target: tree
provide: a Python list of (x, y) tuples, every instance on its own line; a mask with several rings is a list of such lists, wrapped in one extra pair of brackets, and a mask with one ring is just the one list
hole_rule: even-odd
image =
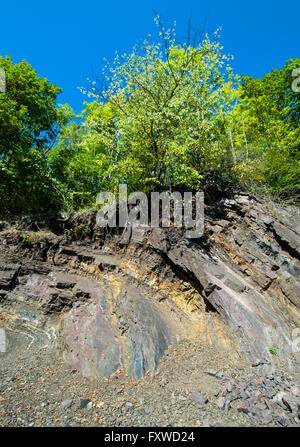
[(235, 167), (240, 179), (249, 181), (254, 186), (259, 182), (268, 185), (278, 192), (295, 192), (300, 190), (300, 131), (299, 127), (300, 109), (300, 95), (292, 90), (293, 79), (292, 74), (293, 69), (300, 66), (300, 59), (288, 60), (282, 69), (273, 70), (260, 79), (254, 79), (249, 76), (244, 76), (239, 90), (239, 101), (231, 115), (231, 119), (235, 126), (234, 135), (234, 143), (237, 154), (237, 163)]
[[(229, 139), (224, 128), (224, 118), (232, 108), (235, 94), (234, 85), (235, 79), (229, 66), (229, 57), (223, 54), (221, 45), (217, 40), (211, 41), (207, 35), (197, 46), (175, 43), (174, 32), (165, 29), (157, 19), (161, 40), (157, 43), (144, 42), (142, 46), (134, 48), (130, 55), (117, 56), (112, 65), (108, 64), (106, 73), (107, 85), (100, 91), (95, 82), (87, 93), (97, 101), (86, 109), (89, 131), (85, 137), (85, 145), (97, 145), (101, 158), (97, 162), (106, 167), (101, 173), (102, 183), (110, 189), (116, 189), (119, 182), (127, 182), (129, 190), (147, 190), (159, 187), (169, 187), (182, 184), (195, 188), (205, 171), (222, 167), (226, 162), (231, 163), (232, 154)], [(227, 140), (225, 145), (220, 144), (220, 134)]]
[(0, 57), (0, 66), (6, 73), (6, 92), (0, 94), (0, 181), (1, 215), (6, 216), (25, 213), (50, 211), (59, 207), (61, 202), (61, 194), (58, 183), (52, 178), (50, 168), (47, 160), (48, 154), (55, 142), (61, 128), (73, 114), (68, 106), (57, 108), (56, 99), (61, 90), (54, 84), (50, 84), (48, 80), (37, 76), (35, 71), (25, 60), (14, 65), (10, 57)]
[(83, 123), (72, 122), (62, 130), (58, 144), (49, 152), (49, 161), (54, 178), (65, 188), (65, 194), (64, 209), (77, 209), (82, 207), (95, 205), (95, 198), (100, 189), (102, 184), (101, 180), (104, 171), (107, 164), (105, 155), (103, 158), (101, 151), (101, 144), (97, 143), (97, 138), (93, 140), (92, 127), (88, 127), (90, 116), (93, 115), (93, 108), (94, 104), (88, 105), (85, 113), (81, 117), (86, 119)]

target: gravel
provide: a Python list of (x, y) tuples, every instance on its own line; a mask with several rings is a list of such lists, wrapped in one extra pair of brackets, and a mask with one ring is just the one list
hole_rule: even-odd
[(195, 427), (202, 426), (299, 426), (300, 399), (299, 394), (299, 378), (283, 369), (274, 373), (272, 378), (260, 373), (258, 367), (248, 367), (240, 361), (230, 362), (224, 352), (216, 352), (215, 347), (200, 342), (184, 341), (170, 347), (153, 376), (149, 372), (141, 380), (133, 380), (120, 370), (108, 377), (90, 379), (82, 377), (74, 368), (69, 368), (55, 353), (50, 347), (33, 345), (27, 350), (24, 335), (7, 331), (11, 349), (0, 357), (0, 426), (114, 426), (118, 427), (145, 426)]

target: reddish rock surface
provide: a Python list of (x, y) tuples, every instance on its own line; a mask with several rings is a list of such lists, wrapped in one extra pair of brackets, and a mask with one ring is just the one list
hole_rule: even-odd
[(3, 325), (8, 325), (17, 320), (21, 326), (32, 325), (33, 343), (48, 339), (67, 362), (87, 376), (108, 376), (122, 367), (132, 378), (139, 378), (149, 370), (153, 372), (169, 346), (182, 339), (197, 338), (223, 348), (233, 358), (244, 358), (250, 363), (273, 369), (283, 361), (292, 369), (297, 368), (294, 334), (299, 324), (300, 270), (300, 235), (299, 210), (281, 208), (271, 203), (262, 203), (246, 194), (238, 193), (228, 197), (219, 197), (217, 202), (208, 195), (205, 212), (205, 234), (198, 240), (187, 240), (180, 229), (140, 228), (120, 230), (97, 228), (95, 212), (71, 216), (65, 220), (24, 220), (12, 226), (6, 225), (0, 235), (0, 311)]

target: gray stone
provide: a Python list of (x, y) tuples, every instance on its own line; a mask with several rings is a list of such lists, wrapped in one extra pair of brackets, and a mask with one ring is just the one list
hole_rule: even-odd
[(255, 367), (265, 364), (265, 361), (261, 359), (257, 359), (252, 363), (252, 367)]
[(272, 226), (274, 232), (276, 236), (283, 245), (289, 250), (296, 255), (298, 255), (298, 259), (300, 259), (300, 236), (295, 233), (295, 232), (283, 225), (278, 222), (274, 222)]
[(71, 398), (70, 400), (66, 400), (61, 403), (61, 407), (62, 409), (66, 409), (71, 407), (73, 403), (73, 401)]
[(242, 402), (239, 402), (237, 405), (237, 411), (240, 412), (247, 414), (249, 413), (249, 409), (246, 403)]
[(223, 410), (225, 409), (226, 403), (226, 398), (224, 397), (219, 397), (217, 401), (217, 404), (218, 408), (222, 409)]
[(299, 397), (300, 397), (300, 390), (298, 386), (294, 386), (293, 388), (292, 386), (291, 392), (294, 396)]
[(201, 407), (206, 406), (204, 405), (208, 402), (208, 398), (196, 390), (191, 390), (191, 394), (192, 398), (197, 405)]
[(217, 371), (216, 371), (212, 369), (208, 369), (204, 371), (206, 372), (205, 373), (212, 376), (216, 376), (217, 375)]
[(79, 404), (78, 409), (82, 409), (86, 408), (89, 403), (90, 403), (90, 399), (80, 399), (80, 400)]
[(285, 393), (282, 397), (282, 402), (288, 410), (288, 411), (297, 413), (296, 412), (298, 407), (299, 404), (300, 406), (300, 401), (298, 397), (295, 396), (291, 393)]
[(264, 410), (267, 408), (266, 404), (263, 402), (259, 402), (256, 404), (256, 408), (263, 411)]
[(285, 416), (281, 416), (277, 417), (277, 422), (282, 426), (288, 426), (289, 424), (289, 419)]
[(209, 425), (212, 427), (226, 427), (226, 423), (225, 425), (224, 422), (220, 421), (216, 421), (214, 422), (213, 422)]
[(14, 380), (17, 378), (14, 377), (9, 377), (5, 380), (8, 382), (16, 381)]
[(232, 383), (230, 382), (228, 382), (226, 386), (226, 389), (228, 393), (231, 393), (233, 389)]

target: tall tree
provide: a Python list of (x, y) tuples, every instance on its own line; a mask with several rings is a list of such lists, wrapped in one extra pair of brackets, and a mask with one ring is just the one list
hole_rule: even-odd
[(284, 67), (272, 71), (261, 78), (255, 79), (249, 76), (244, 76), (239, 90), (239, 101), (231, 116), (235, 126), (234, 137), (234, 143), (238, 156), (238, 162), (235, 167), (238, 172), (239, 178), (248, 179), (254, 185), (260, 182), (268, 185), (279, 192), (296, 192), (300, 190), (300, 128), (299, 124), (300, 114), (300, 94), (292, 90), (293, 77), (292, 73), (294, 69), (300, 66), (300, 59), (294, 59), (286, 62)]
[(161, 40), (157, 43), (150, 43), (146, 41), (140, 46), (135, 47), (130, 55), (118, 56), (110, 66), (108, 63), (106, 75), (107, 83), (101, 90), (94, 84), (87, 94), (95, 97), (99, 104), (88, 109), (88, 121), (92, 131), (87, 135), (87, 139), (97, 140), (105, 159), (105, 177), (110, 189), (114, 189), (120, 181), (127, 181), (130, 190), (146, 190), (155, 187), (168, 187), (173, 185), (184, 184), (191, 187), (197, 185), (203, 173), (210, 169), (223, 166), (225, 159), (233, 157), (229, 142), (226, 147), (219, 144), (219, 134), (223, 132), (221, 122), (232, 106), (235, 92), (233, 88), (235, 80), (229, 65), (229, 57), (223, 54), (219, 40), (210, 40), (207, 36), (196, 46), (176, 43), (172, 30), (167, 30), (159, 23)]
[(61, 201), (60, 196), (59, 184), (52, 178), (50, 168), (47, 159), (49, 151), (54, 144), (61, 128), (73, 114), (68, 106), (58, 108), (56, 104), (57, 96), (62, 90), (44, 78), (38, 77), (34, 69), (25, 61), (14, 64), (10, 57), (0, 57), (0, 67), (5, 71), (6, 79), (6, 91), (0, 95), (0, 179), (1, 215), (6, 216), (23, 213), (50, 211), (58, 207)]

